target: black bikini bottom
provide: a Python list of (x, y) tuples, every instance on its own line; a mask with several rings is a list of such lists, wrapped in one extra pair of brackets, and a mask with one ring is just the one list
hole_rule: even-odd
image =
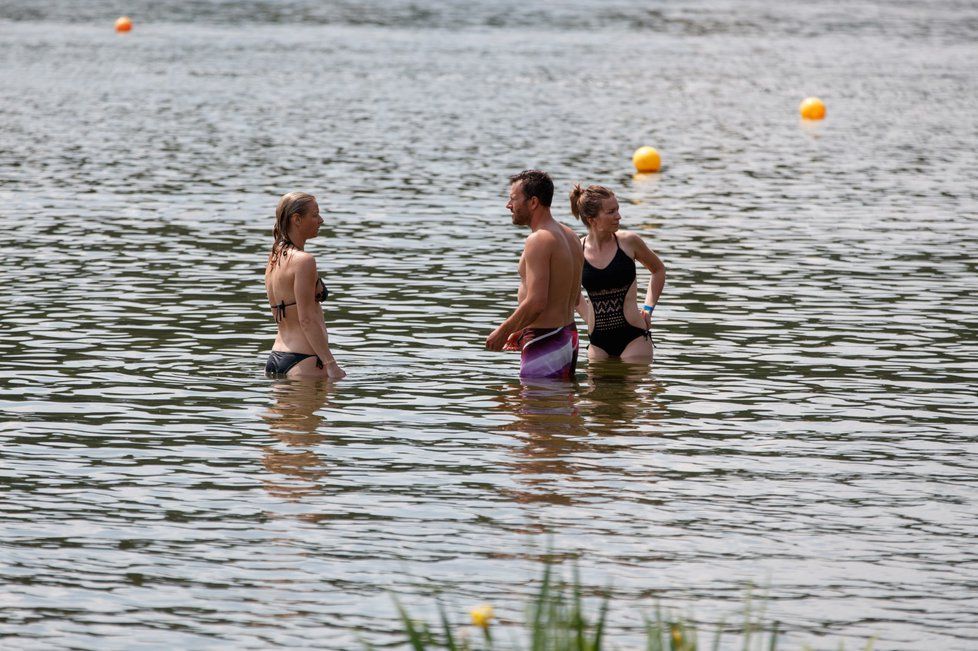
[(297, 364), (305, 359), (315, 356), (317, 361), (316, 366), (321, 369), (323, 368), (322, 362), (315, 354), (306, 354), (276, 351), (271, 351), (265, 367), (266, 376), (284, 376)]
[(620, 357), (625, 348), (634, 340), (641, 336), (651, 340), (651, 332), (634, 326), (630, 324), (622, 327), (600, 331), (596, 330), (589, 335), (590, 344), (594, 345), (602, 349), (611, 357)]

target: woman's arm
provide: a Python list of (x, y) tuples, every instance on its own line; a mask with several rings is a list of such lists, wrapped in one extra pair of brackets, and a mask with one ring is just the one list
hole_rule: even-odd
[(589, 332), (593, 330), (594, 316), (593, 307), (582, 290), (575, 308), (576, 312), (581, 316), (585, 323)]
[(316, 287), (318, 275), (315, 260), (310, 254), (297, 252), (294, 260), (295, 270), (294, 290), (300, 327), (317, 356), (322, 362), (329, 378), (340, 379), (346, 375), (337, 363), (329, 347), (328, 336), (321, 307), (315, 300)]
[(264, 277), (267, 298), (268, 298), (270, 308), (275, 308), (272, 300), (271, 279), (270, 266), (266, 265)]
[[(649, 270), (651, 274), (645, 298), (645, 306), (654, 307), (658, 301), (664, 287), (666, 275), (665, 267), (661, 260), (645, 243), (639, 235), (630, 232), (630, 237), (635, 259)], [(651, 313), (646, 309), (646, 315)]]
[[(589, 332), (593, 330), (594, 316), (593, 307), (582, 288), (575, 310), (583, 319)], [(580, 240), (583, 251), (585, 238), (581, 236)]]

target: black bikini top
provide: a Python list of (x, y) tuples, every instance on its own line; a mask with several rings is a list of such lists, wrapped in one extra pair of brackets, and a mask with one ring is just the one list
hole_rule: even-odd
[(608, 265), (600, 269), (593, 266), (585, 258), (582, 276), (582, 285), (589, 293), (611, 290), (627, 290), (636, 279), (635, 263), (621, 248), (615, 235), (617, 250), (615, 255)]
[[(277, 323), (286, 317), (286, 308), (296, 305), (296, 302), (286, 303), (283, 299), (279, 304), (271, 306)], [(321, 303), (327, 298), (329, 293), (321, 278), (317, 278), (316, 291), (314, 298), (317, 303)]]

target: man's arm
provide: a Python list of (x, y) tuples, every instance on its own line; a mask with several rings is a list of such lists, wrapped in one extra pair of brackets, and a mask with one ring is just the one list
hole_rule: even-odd
[(546, 309), (549, 299), (549, 286), (550, 260), (552, 252), (552, 237), (546, 237), (550, 234), (540, 231), (527, 238), (524, 252), (525, 272), (524, 283), (525, 295), (515, 311), (486, 338), (486, 349), (497, 351), (502, 350), (509, 336), (530, 324)]

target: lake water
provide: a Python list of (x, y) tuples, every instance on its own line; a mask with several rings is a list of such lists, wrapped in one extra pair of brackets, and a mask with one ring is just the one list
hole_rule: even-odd
[[(460, 623), (474, 603), (492, 602), (506, 626), (536, 590), (547, 545), (578, 564), (587, 594), (610, 590), (612, 639), (621, 649), (640, 646), (642, 619), (659, 601), (703, 622), (738, 622), (748, 582), (767, 592), (768, 618), (781, 620), (786, 648), (856, 648), (875, 634), (877, 649), (973, 650), (978, 642), (978, 275), (978, 48), (978, 10), (973, 3), (639, 2), (563, 0), (540, 7), (508, 0), (357, 2), (131, 2), (132, 34), (113, 34), (118, 3), (10, 0), (0, 6), (0, 271), (6, 308), (0, 318), (0, 635), (4, 648), (360, 648), (359, 640), (392, 647), (402, 640), (391, 596), (430, 617), (436, 590)], [(505, 211), (507, 176), (529, 166), (550, 170), (556, 181), (555, 215), (571, 225), (566, 196), (573, 181), (605, 183), (620, 194), (625, 227), (640, 232), (666, 263), (669, 278), (654, 320), (656, 360), (650, 372), (610, 362), (580, 366), (576, 384), (520, 385), (517, 356), (484, 351), (484, 337), (515, 307), (516, 264), (524, 236)], [(277, 196), (297, 188), (317, 194), (328, 224), (311, 246), (331, 293), (325, 308), (334, 349), (350, 378), (332, 386), (266, 380), (261, 371), (275, 331), (263, 295), (262, 273)], [(633, 178), (630, 152), (647, 143), (663, 153), (662, 174)], [(796, 107), (807, 95), (819, 95), (829, 108), (824, 123), (802, 124)]]

